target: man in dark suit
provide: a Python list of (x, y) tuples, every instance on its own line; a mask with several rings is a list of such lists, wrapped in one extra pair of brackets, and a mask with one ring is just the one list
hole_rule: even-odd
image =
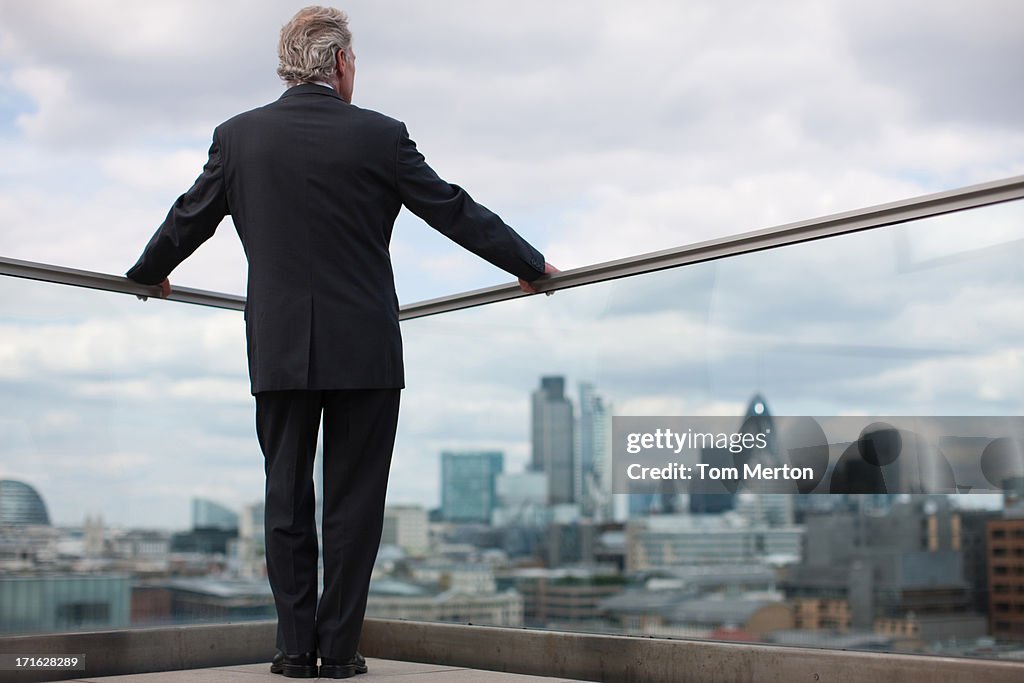
[[(367, 670), (356, 650), (365, 609), (370, 575), (380, 541), (385, 493), (404, 378), (398, 308), (389, 253), (393, 225), (402, 204), (452, 240), (519, 278), (524, 292), (536, 291), (530, 283), (553, 269), (536, 249), (459, 187), (441, 180), (426, 163), (401, 122), (351, 104), (356, 60), (345, 15), (336, 9), (312, 7), (300, 11), (281, 31), (278, 73), (290, 87), (277, 101), (237, 116), (215, 128), (207, 164), (193, 186), (176, 202), (127, 277), (143, 284), (159, 284), (165, 297), (170, 292), (168, 274), (210, 236), (225, 215), (231, 215), (248, 259), (246, 327), (251, 389), (255, 396), (257, 435), (265, 457), (267, 566), (278, 614), (278, 650), (271, 671), (293, 677), (312, 677), (319, 674), (342, 679)], [(321, 415), (324, 430), (323, 595), (317, 604), (317, 539), (314, 517), (313, 464)]]

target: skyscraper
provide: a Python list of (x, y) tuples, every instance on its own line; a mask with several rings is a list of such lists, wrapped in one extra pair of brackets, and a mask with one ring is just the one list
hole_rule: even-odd
[(541, 377), (541, 387), (532, 394), (532, 450), (531, 469), (545, 472), (548, 476), (548, 503), (553, 505), (577, 502), (574, 470), (573, 405), (565, 395), (565, 379), (560, 376)]
[(503, 471), (503, 453), (494, 451), (486, 452), (442, 452), (442, 503), (441, 510), (443, 518), (448, 521), (490, 523), (492, 513), (497, 505), (495, 482), (497, 475)]
[(611, 407), (588, 381), (579, 384), (579, 412), (578, 453), (576, 472), (576, 494), (585, 514), (608, 518), (612, 518), (610, 443)]
[[(782, 465), (775, 423), (762, 394), (757, 393), (750, 400), (739, 430), (741, 434), (764, 435), (766, 442), (766, 449), (748, 448), (734, 455), (728, 448), (706, 447), (702, 449), (701, 462), (716, 467), (741, 467), (745, 464)], [(693, 514), (718, 514), (735, 508), (738, 482), (696, 479), (689, 482), (689, 511)], [(753, 522), (764, 523), (792, 524), (793, 520), (792, 497), (788, 494), (781, 498), (761, 498), (772, 491), (772, 487), (756, 481), (749, 480), (743, 483), (752, 492), (746, 498), (746, 514)]]

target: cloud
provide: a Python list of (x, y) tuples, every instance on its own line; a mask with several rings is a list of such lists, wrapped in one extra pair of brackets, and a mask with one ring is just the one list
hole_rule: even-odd
[[(499, 449), (506, 453), (507, 471), (518, 471), (529, 459), (529, 397), (542, 374), (566, 374), (573, 392), (578, 381), (592, 380), (620, 414), (738, 414), (754, 390), (764, 391), (776, 412), (819, 414), (858, 411), (877, 414), (1011, 411), (1022, 364), (1014, 345), (1022, 330), (1011, 310), (1024, 286), (1015, 275), (1020, 243), (967, 260), (902, 274), (895, 258), (869, 259), (890, 241), (884, 231), (755, 255), (736, 263), (707, 264), (413, 321), (404, 324), (408, 377), (390, 492), (391, 500), (437, 502), (437, 456), (442, 450)], [(130, 495), (108, 519), (156, 519), (156, 512), (139, 511), (137, 490), (157, 486), (154, 496), (181, 518), (197, 488), (239, 505), (258, 495), (261, 463), (252, 430), (252, 400), (247, 396), (235, 313), (196, 315), (196, 309), (168, 304), (161, 314), (124, 316), (117, 309), (78, 311), (80, 318), (60, 325), (9, 324), (2, 335), (10, 352), (4, 413), (14, 418), (0, 464), (31, 460), (71, 467), (71, 457), (88, 460), (97, 472), (124, 472), (88, 493), (67, 494), (62, 482), (40, 469), (4, 466), (62, 497), (55, 510), (72, 522), (77, 511), (103, 509), (102, 498), (126, 485)], [(967, 265), (975, 280), (949, 297), (936, 287)], [(139, 475), (134, 460), (118, 460), (116, 453), (139, 453), (153, 469)], [(47, 384), (31, 393), (13, 387), (13, 380)], [(23, 416), (31, 438), (18, 438), (18, 416)], [(856, 280), (841, 266), (846, 258), (858, 266)]]
[[(1017, 395), (1018, 388), (1024, 380), (1024, 353), (1017, 349), (1001, 349), (992, 352), (949, 359), (925, 359), (885, 371), (875, 377), (859, 379), (849, 383), (848, 389), (861, 390), (868, 387), (885, 395), (900, 397), (900, 403), (909, 414), (935, 414), (978, 415), (1001, 414), (1006, 410), (1008, 400)], [(937, 413), (934, 407), (937, 403), (945, 407)]]
[[(622, 232), (636, 234), (628, 250), (657, 249), (1013, 173), (1024, 165), (1024, 135), (992, 123), (992, 117), (918, 120), (915, 88), (894, 86), (890, 72), (869, 67), (877, 52), (859, 47), (881, 28), (893, 36), (920, 29), (939, 40), (960, 34), (948, 11), (929, 21), (919, 5), (900, 13), (869, 8), (850, 11), (841, 3), (742, 5), (643, 3), (626, 8), (604, 3), (489, 3), (485, 10), (463, 1), (429, 9), (413, 3), (353, 3), (349, 8), (361, 64), (356, 99), (409, 121), (414, 136), (442, 175), (466, 186), (569, 268), (622, 255)], [(35, 234), (37, 239), (12, 240), (19, 255), (120, 271), (203, 163), (167, 146), (206, 146), (214, 123), (276, 96), (272, 39), (295, 4), (205, 4), (179, 1), (132, 6), (42, 2), (5, 5), (4, 56), (12, 87), (35, 103), (20, 119), (25, 142), (59, 159), (79, 154), (80, 162), (57, 173), (58, 193), (46, 192), (55, 219), (40, 221), (38, 201), (9, 224), (13, 233)], [(968, 37), (952, 40), (942, 53), (959, 62), (972, 83), (999, 72), (1001, 52), (971, 51), (992, 34), (996, 45), (1011, 45), (1014, 23), (1002, 21), (1003, 4), (984, 3), (970, 15)], [(434, 263), (459, 260), (448, 244), (424, 263), (398, 258), (407, 301), (501, 281), (491, 269), (431, 269)], [(244, 281), (237, 247), (203, 247), (181, 272), (190, 285), (238, 289)], [(920, 75), (936, 45), (904, 41), (906, 73)], [(102, 196), (74, 191), (90, 174), (84, 151), (91, 149), (105, 181)], [(119, 260), (101, 254), (87, 236), (117, 229)], [(1019, 108), (1010, 95), (985, 98), (986, 106), (1012, 117)], [(84, 218), (76, 240), (57, 240), (69, 214)], [(396, 240), (417, 254), (427, 232), (404, 231)], [(54, 163), (37, 175), (36, 186), (54, 187)], [(237, 28), (212, 40), (209, 27), (226, 24)], [(235, 268), (226, 278), (222, 261)]]
[[(0, 380), (25, 380), (40, 376), (60, 376), (86, 379), (100, 384), (121, 378), (139, 385), (141, 376), (157, 373), (174, 376), (179, 374), (207, 382), (216, 382), (216, 375), (245, 373), (244, 352), (243, 328), (238, 313), (209, 312), (183, 307), (167, 310), (168, 304), (161, 302), (165, 309), (159, 313), (98, 317), (90, 319), (28, 325), (7, 323), (1, 325), (0, 356), (5, 362), (0, 370)], [(225, 364), (224, 358), (236, 358), (229, 364)], [(118, 304), (129, 304), (126, 298)]]
[(1024, 70), (1020, 57), (1020, 46), (1024, 38), (1024, 7), (1012, 0), (983, 0), (971, 4), (971, 12), (964, 12), (961, 4), (952, 1), (928, 2), (915, 0), (894, 5), (886, 3), (848, 3), (839, 5), (846, 32), (847, 44), (858, 65), (866, 76), (902, 93), (911, 108), (915, 122), (923, 126), (938, 121), (962, 122), (975, 126), (993, 126), (1009, 131), (1019, 131), (1019, 118), (1012, 113), (1024, 109), (1024, 97), (1019, 86)]
[[(356, 103), (401, 118), (435, 169), (501, 215), (562, 269), (616, 259), (1024, 172), (1024, 134), (1019, 131), (1021, 10), (1012, 2), (902, 4), (653, 2), (353, 2), (348, 3), (358, 57)], [(776, 413), (1015, 411), (1012, 388), (1019, 384), (1020, 209), (1011, 205), (535, 297), (404, 324), (409, 373), (390, 495), (397, 500), (437, 502), (438, 452), (448, 449), (499, 448), (513, 471), (529, 459), (529, 395), (544, 373), (591, 381), (625, 414), (704, 414), (741, 411), (753, 390), (764, 390)], [(278, 28), (302, 2), (38, 2), (0, 5), (0, 255), (114, 273), (128, 269), (175, 199), (200, 172), (214, 124), (279, 96), (274, 49)], [(39, 481), (59, 520), (74, 522), (87, 510), (127, 523), (185, 524), (189, 495), (208, 495), (236, 505), (260, 497), (262, 465), (252, 429), (240, 315), (98, 292), (4, 279), (0, 324), (0, 471)], [(405, 212), (396, 228), (392, 251), (403, 304), (509, 280), (513, 278), (473, 259)], [(243, 293), (246, 265), (230, 221), (171, 277), (179, 285)]]

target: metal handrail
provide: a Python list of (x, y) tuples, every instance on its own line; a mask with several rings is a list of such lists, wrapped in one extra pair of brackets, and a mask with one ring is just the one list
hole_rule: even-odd
[[(8, 258), (0, 256), (0, 274), (5, 275), (54, 283), (129, 294), (138, 296), (160, 298), (159, 287), (138, 284), (124, 277), (95, 272)], [(168, 300), (240, 311), (244, 310), (246, 301), (244, 296), (223, 293), (174, 285)]]
[[(1024, 175), (1004, 179), (760, 230), (596, 264), (562, 272), (534, 283), (539, 291), (549, 293), (564, 289), (815, 240), (883, 227), (920, 219), (1024, 198)], [(142, 296), (159, 297), (158, 287), (141, 285), (118, 276), (0, 257), (0, 275), (5, 275)], [(400, 319), (407, 320), (526, 296), (516, 284), (510, 283), (409, 304), (400, 308)], [(168, 300), (243, 311), (246, 299), (241, 296), (175, 286)]]

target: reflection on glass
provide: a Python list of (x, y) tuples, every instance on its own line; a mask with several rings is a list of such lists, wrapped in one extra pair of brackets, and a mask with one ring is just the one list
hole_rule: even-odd
[[(1024, 595), (1015, 588), (1024, 572), (1024, 519), (1007, 514), (1024, 496), (1024, 469), (1015, 477), (1016, 443), (983, 449), (981, 471), (998, 471), (1006, 492), (996, 495), (798, 495), (710, 480), (686, 489), (662, 480), (639, 495), (613, 495), (611, 432), (614, 416), (720, 416), (742, 433), (773, 432), (778, 416), (1021, 416), (1024, 367), (1022, 205), (1016, 202), (888, 228), (684, 267), (404, 323), (408, 375), (382, 541), (368, 607), (369, 616), (651, 635), (985, 656), (1024, 649)], [(262, 570), (262, 461), (254, 436), (240, 315), (4, 278), (0, 320), (0, 631), (7, 633), (270, 617), (273, 611)], [(759, 453), (704, 452), (708, 467), (774, 461), (768, 441)]]
[[(1024, 558), (1021, 549), (991, 557), (985, 540), (1007, 523), (1024, 539), (1024, 521), (1003, 517), (1020, 497), (1022, 478), (1014, 478), (1015, 444), (999, 472), (1005, 495), (790, 495), (765, 487), (706, 481), (687, 490), (672, 481), (653, 482), (643, 494), (612, 494), (610, 431), (613, 416), (723, 416), (736, 432), (768, 428), (781, 416), (1015, 416), (1023, 414), (1024, 336), (1019, 309), (1024, 293), (1022, 204), (1017, 202), (884, 229), (670, 270), (409, 322), (405, 326), (409, 374), (390, 499), (432, 507), (459, 495), (491, 508), (490, 523), (445, 519), (446, 503), (435, 511), (435, 541), (430, 553), (397, 550), (379, 578), (389, 584), (389, 615), (458, 620), (399, 608), (398, 590), (418, 589), (441, 600), (464, 566), (494, 578), (476, 583), (479, 602), (514, 590), (521, 598), (523, 625), (604, 632), (987, 656), (1014, 647), (1018, 603), (993, 599), (1006, 557)], [(474, 484), (449, 488), (439, 463), (442, 452), (472, 458), (485, 451), (504, 455), (498, 474), (481, 471)], [(473, 614), (472, 623), (519, 623), (517, 610)], [(708, 465), (735, 465), (736, 456), (709, 450)], [(770, 446), (740, 462), (772, 462)], [(427, 582), (422, 567), (433, 567), (434, 584)]]
[(273, 613), (263, 567), (262, 514), (262, 458), (252, 434), (253, 410), (246, 377), (244, 335), (240, 314), (156, 301), (139, 302), (134, 297), (4, 277), (0, 281), (0, 573), (0, 634), (102, 629), (196, 621), (270, 617)]

